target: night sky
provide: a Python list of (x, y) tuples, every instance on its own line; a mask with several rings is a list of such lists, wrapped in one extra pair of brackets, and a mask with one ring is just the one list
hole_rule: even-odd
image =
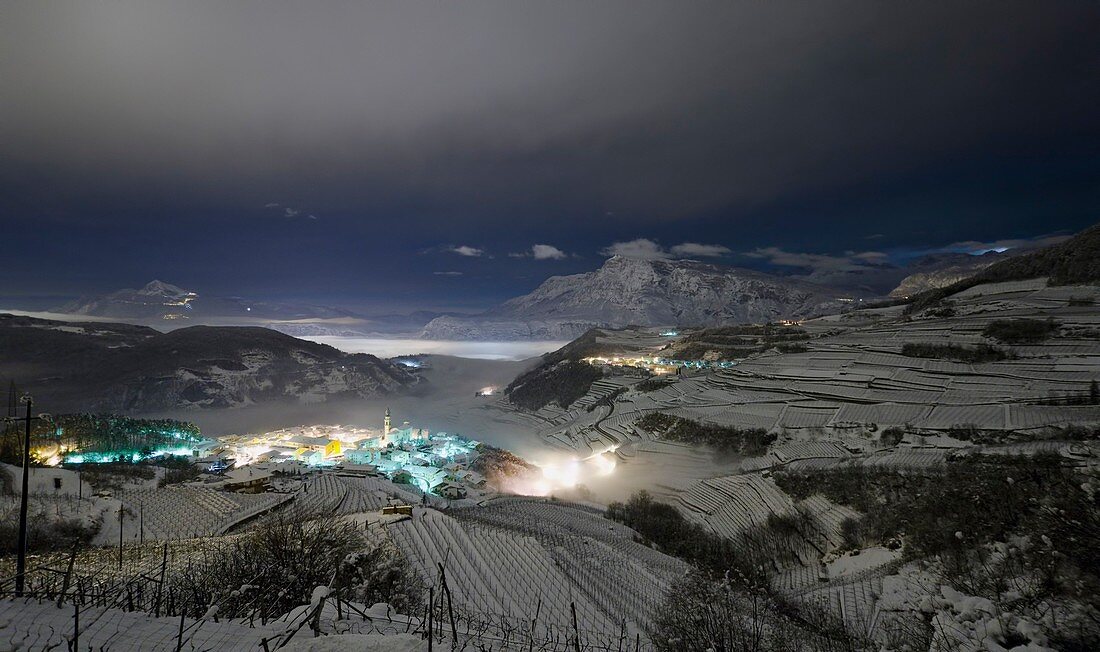
[(113, 0), (106, 2), (6, 2), (0, 5), (0, 210), (4, 247), (0, 294), (7, 305), (143, 285), (154, 277), (204, 293), (312, 301), (365, 309), (481, 308), (531, 289), (549, 275), (593, 270), (609, 252), (655, 257), (690, 257), (787, 271), (903, 260), (930, 250), (976, 250), (1069, 233), (1100, 220), (1100, 4), (1091, 2), (791, 3), (579, 2), (172, 2)]

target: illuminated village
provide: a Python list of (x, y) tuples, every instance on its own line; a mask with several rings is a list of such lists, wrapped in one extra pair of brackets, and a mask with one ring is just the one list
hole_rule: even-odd
[(226, 473), (230, 485), (242, 477), (254, 478), (277, 472), (299, 472), (304, 470), (327, 469), (348, 473), (383, 476), (398, 484), (414, 485), (423, 492), (435, 492), (450, 498), (465, 498), (467, 489), (484, 486), (485, 479), (468, 467), (479, 455), (480, 442), (444, 432), (431, 433), (426, 429), (413, 427), (406, 421), (394, 428), (391, 413), (387, 408), (381, 430), (331, 425), (300, 426), (254, 435), (222, 437), (220, 449), (196, 462), (211, 472), (224, 471), (231, 463), (235, 469)]
[[(622, 356), (596, 356), (584, 358), (584, 362), (601, 367), (619, 367), (636, 368), (658, 375), (678, 373), (682, 369), (727, 369), (735, 366), (737, 362), (721, 360), (685, 360), (645, 356), (626, 355)], [(663, 332), (661, 336), (668, 336)]]

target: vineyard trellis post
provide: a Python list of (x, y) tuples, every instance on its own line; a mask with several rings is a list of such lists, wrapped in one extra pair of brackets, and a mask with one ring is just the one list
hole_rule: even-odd
[(433, 643), (434, 633), (433, 629), (434, 599), (434, 587), (429, 587), (429, 592), (428, 615), (427, 614), (428, 627), (427, 631), (428, 635), (428, 652), (432, 652), (433, 648)]
[(25, 421), (25, 431), (22, 454), (22, 469), (19, 524), (17, 547), (17, 562), (15, 596), (20, 598), (23, 594), (25, 583), (25, 568), (26, 562), (29, 495), (30, 448), (31, 440), (31, 426), (33, 421), (45, 419), (47, 415), (32, 416), (33, 398), (28, 394), (24, 394), (20, 399), (26, 406), (26, 412), (25, 417), (19, 418), (12, 416), (7, 417), (9, 421)]
[(452, 633), (452, 647), (456, 645), (458, 640), (456, 623), (453, 611), (452, 598), (450, 590), (447, 583), (445, 569), (442, 563), (439, 563), (440, 576), (443, 594), (446, 596), (449, 619)]
[(73, 614), (74, 626), (72, 640), (72, 648), (73, 652), (78, 652), (79, 648), (79, 627), (80, 603), (76, 600), (73, 601), (74, 609), (74, 616)]
[(120, 504), (119, 511), (119, 540), (118, 563), (118, 570), (121, 572), (123, 564), (123, 542), (124, 520), (125, 507), (124, 504)]
[(166, 540), (163, 545), (163, 553), (161, 569), (160, 573), (155, 602), (155, 617), (160, 617), (160, 612), (162, 591), (165, 580), (168, 551), (168, 543)]
[(575, 602), (571, 601), (570, 603), (570, 607), (572, 619), (572, 625), (574, 633), (574, 652), (580, 652), (580, 643), (576, 612)]
[(77, 546), (74, 545), (64, 577), (61, 591), (58, 597), (58, 608), (60, 609), (69, 586), (77, 554)]
[(183, 635), (185, 624), (186, 610), (181, 608), (180, 611), (180, 622), (178, 631), (177, 640), (176, 652), (181, 652), (183, 644)]

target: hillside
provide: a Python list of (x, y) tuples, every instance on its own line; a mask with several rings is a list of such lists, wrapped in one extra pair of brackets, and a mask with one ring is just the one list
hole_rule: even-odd
[(1015, 254), (1011, 252), (990, 252), (979, 256), (963, 253), (933, 254), (917, 259), (906, 268), (909, 273), (889, 294), (893, 297), (910, 297), (925, 291), (938, 289), (968, 278), (978, 272)]
[(1100, 280), (1100, 223), (1079, 233), (1067, 241), (1029, 253), (1018, 255), (996, 263), (971, 276), (941, 288), (930, 290), (914, 296), (909, 311), (920, 310), (936, 304), (946, 297), (984, 283), (1018, 281), (1046, 277), (1050, 286), (1061, 286), (1094, 283)]
[(0, 315), (0, 376), (34, 393), (38, 400), (54, 409), (138, 412), (167, 409), (236, 407), (272, 401), (322, 402), (335, 397), (365, 397), (396, 392), (419, 381), (404, 368), (366, 354), (347, 354), (328, 346), (301, 340), (264, 328), (195, 326), (164, 333), (145, 327), (120, 324), (73, 323)]
[(839, 311), (854, 295), (821, 285), (749, 270), (687, 260), (646, 260), (614, 256), (593, 272), (550, 278), (529, 294), (512, 299), (483, 314), (467, 318), (450, 317), (433, 320), (425, 328), (423, 336), (436, 339), (503, 339), (576, 337), (592, 326), (617, 328), (629, 325), (652, 326), (707, 326), (730, 323), (755, 323), (812, 316)]

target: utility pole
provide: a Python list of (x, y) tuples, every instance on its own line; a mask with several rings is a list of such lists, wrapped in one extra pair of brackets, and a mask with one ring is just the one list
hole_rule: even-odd
[(22, 476), (18, 535), (17, 546), (17, 562), (15, 595), (20, 598), (23, 594), (25, 585), (28, 506), (30, 459), (31, 427), (33, 421), (46, 418), (46, 415), (32, 416), (33, 400), (29, 394), (24, 394), (19, 401), (26, 405), (26, 414), (23, 418), (9, 417), (9, 422), (25, 421), (25, 434), (23, 443), (22, 462)]

